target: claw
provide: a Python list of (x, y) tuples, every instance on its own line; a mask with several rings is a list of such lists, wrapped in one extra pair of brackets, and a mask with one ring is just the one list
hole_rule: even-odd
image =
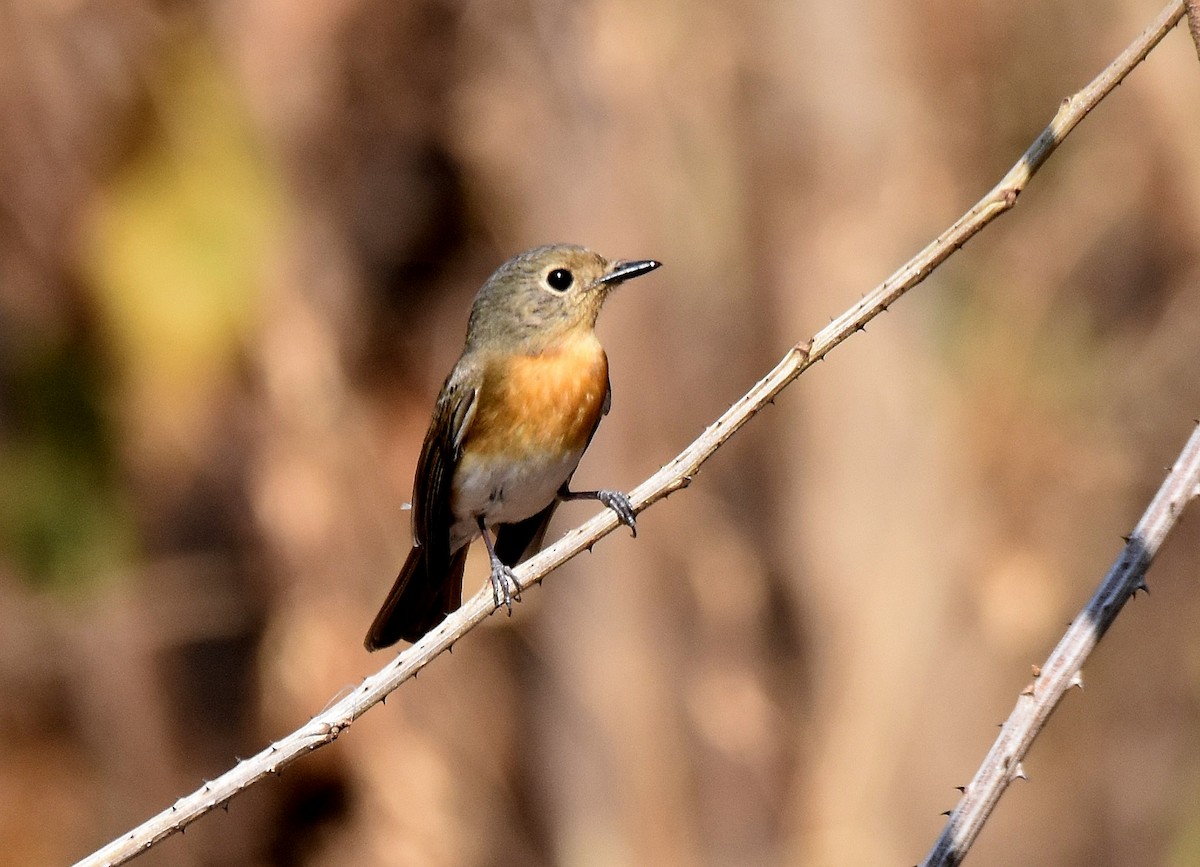
[(495, 608), (505, 607), (509, 616), (512, 617), (512, 603), (520, 600), (520, 587), (512, 569), (494, 558), (490, 575)]
[(502, 605), (507, 609), (508, 615), (512, 616), (512, 601), (520, 601), (520, 586), (512, 569), (501, 561), (496, 553), (493, 540), (481, 516), (476, 516), (478, 527), (486, 546), (491, 564), (490, 580), (493, 592), (494, 607), (498, 610)]
[(615, 513), (620, 523), (630, 527), (633, 537), (637, 536), (636, 525), (636, 515), (628, 497), (619, 491), (603, 489), (591, 491), (570, 491), (564, 483), (557, 496), (563, 500), (597, 500)]
[(633, 537), (637, 537), (636, 516), (629, 498), (621, 492), (612, 490), (598, 490), (596, 494), (599, 501), (615, 513), (619, 522), (630, 528)]

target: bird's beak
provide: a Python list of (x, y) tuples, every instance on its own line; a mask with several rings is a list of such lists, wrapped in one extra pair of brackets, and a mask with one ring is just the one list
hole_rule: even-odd
[(596, 281), (597, 285), (602, 284), (616, 284), (632, 278), (644, 275), (660, 267), (662, 263), (654, 260), (648, 260), (626, 261), (622, 260), (615, 263), (612, 270)]

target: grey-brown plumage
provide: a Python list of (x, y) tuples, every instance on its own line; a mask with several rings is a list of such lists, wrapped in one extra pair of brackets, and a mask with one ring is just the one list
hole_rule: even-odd
[(441, 389), (418, 463), (413, 492), (413, 547), (364, 640), (369, 651), (403, 640), (416, 641), (461, 604), (463, 567), (470, 542), (482, 534), (489, 551), (494, 602), (510, 607), (517, 588), (511, 568), (540, 547), (550, 519), (560, 499), (599, 499), (633, 529), (635, 516), (625, 496), (612, 490), (571, 492), (567, 485), (610, 402), (607, 359), (593, 331), (602, 304), (615, 285), (660, 267), (656, 261), (613, 262), (574, 244), (537, 247), (504, 263), (483, 286), (473, 302), (464, 351)]

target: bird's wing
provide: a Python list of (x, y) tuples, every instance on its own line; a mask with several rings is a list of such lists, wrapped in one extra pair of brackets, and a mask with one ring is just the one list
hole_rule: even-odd
[(413, 497), (413, 540), (415, 545), (424, 548), (430, 574), (441, 575), (448, 566), (450, 555), (450, 531), (454, 521), (451, 511), (452, 480), (461, 454), (463, 440), (475, 413), (478, 391), (457, 367), (444, 386), (436, 404), (430, 427), (424, 441), (416, 472)]

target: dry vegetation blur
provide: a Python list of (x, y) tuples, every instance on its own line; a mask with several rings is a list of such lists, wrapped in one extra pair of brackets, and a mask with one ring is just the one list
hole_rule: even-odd
[[(883, 3), (363, 0), (320, 3), (7, 0), (0, 11), (0, 861), (17, 865), (67, 864), (294, 727), (388, 658), (363, 652), (361, 637), (409, 545), (406, 500), (433, 397), (459, 350), (472, 293), (497, 264), (520, 249), (561, 239), (667, 266), (612, 298), (599, 325), (612, 365), (614, 403), (576, 481), (629, 489), (674, 454), (794, 342), (808, 337), (944, 227), (997, 180), (1054, 112), (1158, 13), (1158, 2)], [(329, 747), (256, 787), (136, 862), (148, 865), (872, 865), (912, 863), (923, 855), (1019, 691), (1104, 571), (1200, 412), (1200, 67), (1182, 27), (1067, 141), (1015, 208), (889, 313), (811, 372), (714, 459), (692, 488), (643, 514), (637, 541), (620, 531), (526, 596), (511, 619), (495, 617)], [(1149, 575), (1153, 594), (1130, 605), (1025, 764), (1032, 780), (1012, 788), (972, 855), (972, 865), (1200, 864), (1200, 516), (1190, 515)], [(563, 506), (551, 537), (595, 508)], [(467, 592), (486, 580), (473, 552)]]

